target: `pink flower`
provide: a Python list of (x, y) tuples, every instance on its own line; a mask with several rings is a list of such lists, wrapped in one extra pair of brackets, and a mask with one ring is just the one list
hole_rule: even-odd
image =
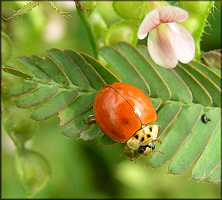
[(192, 36), (186, 28), (179, 24), (172, 22), (181, 22), (185, 21), (188, 17), (188, 13), (184, 10), (178, 7), (174, 6), (163, 6), (149, 12), (144, 19), (139, 27), (137, 35), (139, 39), (144, 39), (149, 31), (147, 44), (148, 46), (148, 50), (154, 62), (163, 67), (168, 68), (172, 68), (176, 66), (178, 62), (178, 60), (183, 63), (187, 63), (191, 61), (194, 56), (195, 52), (195, 44)]

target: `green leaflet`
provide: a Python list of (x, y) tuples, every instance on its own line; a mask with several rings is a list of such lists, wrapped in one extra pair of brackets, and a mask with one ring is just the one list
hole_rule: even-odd
[(10, 67), (3, 67), (2, 69), (6, 72), (17, 76), (22, 78), (29, 79), (34, 78), (32, 76), (26, 73), (14, 68)]
[(72, 121), (68, 123), (63, 126), (64, 127), (62, 133), (64, 135), (68, 137), (72, 137), (79, 134), (81, 132), (89, 126), (89, 124), (85, 123), (84, 122), (85, 118), (91, 115), (93, 115), (93, 108), (91, 107), (80, 115), (79, 115), (72, 120)]
[(99, 144), (101, 145), (110, 146), (116, 143), (116, 142), (106, 135), (104, 134), (101, 138), (101, 142)]
[(65, 90), (58, 93), (58, 94), (35, 110), (31, 115), (31, 119), (32, 118), (38, 121), (47, 119), (59, 112), (62, 109), (68, 105), (66, 104), (68, 104), (73, 101), (73, 100), (77, 95), (77, 91), (75, 90)]
[(19, 98), (15, 100), (16, 107), (17, 106), (23, 108), (27, 108), (33, 106), (42, 102), (48, 99), (57, 92), (57, 87), (55, 86), (42, 86), (31, 92), (26, 95), (22, 96)]
[(37, 78), (44, 80), (47, 82), (49, 82), (51, 80), (45, 72), (37, 65), (36, 64), (32, 62), (31, 58), (26, 56), (20, 56), (16, 58), (18, 59), (17, 60), (22, 64), (28, 68)]
[(72, 58), (82, 71), (86, 77), (89, 82), (89, 83), (91, 86), (93, 88), (97, 90), (104, 86), (105, 84), (104, 80), (100, 77), (98, 73), (93, 68), (90, 64), (88, 64), (82, 56), (76, 52), (72, 50), (66, 50), (65, 52)]
[(10, 17), (4, 20), (8, 20), (14, 18), (12, 17), (16, 17), (21, 16), (29, 12), (38, 5), (40, 4), (40, 1), (31, 1), (33, 2), (28, 2), (25, 6), (14, 12), (16, 13)]
[(221, 161), (220, 163), (212, 173), (213, 174), (209, 174), (211, 175), (207, 178), (207, 181), (215, 183), (217, 183), (221, 181)]
[(85, 76), (77, 64), (71, 59), (69, 55), (68, 55), (64, 52), (58, 49), (51, 49), (47, 51), (52, 59), (59, 65), (59, 68), (61, 68), (66, 76), (67, 76), (72, 83), (72, 84), (80, 87), (87, 90), (89, 89), (89, 84), (86, 77)]
[(80, 53), (85, 59), (99, 74), (106, 83), (106, 84), (110, 84), (116, 82), (120, 82), (120, 79), (114, 74), (106, 68), (96, 60), (92, 57), (84, 53)]
[(123, 82), (131, 84), (141, 89), (145, 94), (149, 96), (150, 92), (148, 84), (147, 84), (142, 76), (138, 71), (124, 56), (121, 52), (116, 49), (112, 47), (104, 47), (100, 49), (100, 53), (115, 70), (120, 77)]
[(82, 113), (91, 106), (94, 100), (96, 94), (94, 93), (88, 93), (81, 95), (76, 98), (72, 103), (62, 110), (60, 112), (60, 121), (61, 119), (60, 125), (63, 125), (69, 122), (75, 118), (77, 116)]
[(101, 131), (95, 122), (94, 124), (93, 124), (84, 130), (80, 133), (80, 137), (79, 138), (83, 140), (89, 140), (93, 139), (98, 136), (101, 132)]
[[(178, 102), (170, 102), (170, 101), (161, 105), (159, 109), (157, 110), (158, 120), (154, 123), (157, 124), (160, 126), (160, 131), (158, 135), (158, 137), (162, 136), (164, 132), (166, 136), (167, 135), (166, 130), (168, 131), (171, 129), (168, 129), (169, 127), (174, 121), (178, 116), (182, 108), (182, 104)], [(159, 139), (163, 140), (162, 137)]]
[(69, 83), (66, 77), (61, 69), (51, 58), (47, 57), (43, 59), (43, 58), (36, 56), (31, 56), (32, 61), (35, 63), (44, 70), (49, 77), (57, 83), (58, 83), (64, 86), (68, 86), (69, 84)]
[(24, 82), (11, 86), (5, 87), (4, 89), (5, 93), (9, 96), (18, 96), (26, 93), (31, 91), (37, 87), (38, 85), (37, 83), (33, 82), (24, 81)]
[(218, 124), (217, 129), (213, 135), (211, 139), (203, 152), (201, 156), (198, 160), (192, 172), (192, 178), (195, 179), (202, 180), (208, 177), (216, 168), (221, 162), (221, 144), (217, 141), (221, 141), (221, 127), (218, 122)]

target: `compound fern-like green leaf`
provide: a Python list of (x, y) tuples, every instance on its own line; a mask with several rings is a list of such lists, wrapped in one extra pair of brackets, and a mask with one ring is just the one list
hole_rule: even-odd
[[(220, 142), (221, 132), (220, 126), (221, 122), (221, 79), (219, 72), (197, 61), (192, 61), (187, 64), (178, 64), (174, 69), (165, 69), (155, 64), (148, 53), (147, 48), (143, 46), (135, 47), (125, 42), (121, 42), (114, 47), (104, 47), (99, 50), (100, 54), (107, 62), (108, 67), (104, 66), (92, 57), (84, 53), (80, 53), (70, 49), (64, 51), (55, 48), (47, 51), (49, 53), (44, 58), (37, 56), (21, 56), (16, 59), (27, 68), (27, 71), (22, 71), (13, 67), (3, 67), (4, 71), (22, 78), (22, 83), (4, 88), (6, 95), (13, 97), (15, 103), (18, 107), (25, 108), (32, 107), (31, 119), (40, 120), (45, 120), (57, 114), (60, 118), (60, 124), (63, 128), (62, 134), (68, 137), (73, 137), (79, 135), (79, 139), (86, 140), (91, 140), (101, 134), (101, 140), (100, 144), (109, 146), (117, 143), (102, 133), (96, 123), (85, 123), (86, 118), (93, 114), (93, 101), (98, 90), (106, 84), (110, 84), (116, 82), (125, 82), (138, 87), (148, 96), (153, 104), (158, 116), (158, 120), (154, 123), (160, 125), (159, 137), (163, 144), (156, 144), (156, 148), (157, 152), (152, 153), (148, 158), (150, 167), (158, 167), (170, 160), (168, 173), (177, 174), (181, 174), (193, 165), (192, 178), (198, 180), (203, 180), (216, 183), (220, 182), (221, 176), (221, 158), (220, 158), (221, 146)], [(210, 120), (208, 123), (203, 120), (203, 115), (206, 115)]]

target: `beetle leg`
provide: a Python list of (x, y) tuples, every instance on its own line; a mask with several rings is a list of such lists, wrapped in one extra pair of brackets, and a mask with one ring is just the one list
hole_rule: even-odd
[(136, 164), (138, 160), (143, 154), (138, 154), (136, 157), (135, 164)]
[(152, 152), (158, 152), (162, 154), (165, 154), (163, 152), (156, 150), (152, 150)]
[(134, 157), (134, 151), (129, 149), (129, 147), (126, 143), (124, 149), (124, 153), (130, 153), (130, 160), (132, 161)]
[(88, 115), (90, 116), (86, 117), (85, 116), (84, 123), (88, 124), (92, 124), (96, 122), (95, 117), (94, 119), (94, 115)]
[(158, 138), (157, 137), (155, 141), (159, 142), (158, 143), (162, 144), (162, 141)]

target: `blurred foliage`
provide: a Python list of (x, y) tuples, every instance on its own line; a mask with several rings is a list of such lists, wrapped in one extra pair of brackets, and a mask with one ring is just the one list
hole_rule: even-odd
[[(144, 167), (147, 163), (145, 156), (136, 164), (121, 156), (123, 145), (119, 144), (109, 147), (97, 145), (99, 142), (99, 137), (91, 141), (76, 140), (76, 137), (72, 138), (67, 138), (61, 135), (61, 127), (58, 127), (59, 122), (59, 118), (55, 116), (48, 120), (38, 123), (32, 140), (26, 144), (33, 150), (38, 152), (46, 158), (51, 166), (51, 177), (47, 186), (34, 197), (39, 198), (221, 198), (221, 183), (217, 184), (197, 182), (193, 180), (188, 180), (191, 176), (191, 169), (179, 176), (165, 174), (167, 165), (156, 169)], [(92, 49), (83, 24), (79, 18), (75, 8), (74, 2), (55, 2), (55, 5), (72, 16), (68, 18), (55, 11), (49, 4), (39, 5), (30, 12), (21, 17), (13, 18), (7, 21), (2, 20), (2, 30), (10, 37), (13, 48), (12, 58), (22, 55), (43, 55), (47, 49), (55, 47), (61, 49), (66, 49), (70, 48), (92, 55)], [(26, 198), (25, 194), (18, 180), (14, 166), (15, 158), (15, 146), (2, 127), (2, 187), (1, 198)], [(216, 1), (216, 8), (213, 13), (214, 17), (210, 17), (208, 21), (212, 28), (206, 28), (201, 43), (201, 50), (206, 51), (221, 48), (221, 3)], [(17, 10), (26, 3), (22, 1), (18, 2), (2, 1), (2, 16), (6, 18), (13, 15), (13, 10)], [(19, 81), (11, 75), (2, 72), (2, 85), (6, 86)], [(2, 99), (7, 102), (7, 109), (16, 109), (2, 93)], [(7, 64), (14, 63), (21, 67), (15, 59), (11, 59)]]

